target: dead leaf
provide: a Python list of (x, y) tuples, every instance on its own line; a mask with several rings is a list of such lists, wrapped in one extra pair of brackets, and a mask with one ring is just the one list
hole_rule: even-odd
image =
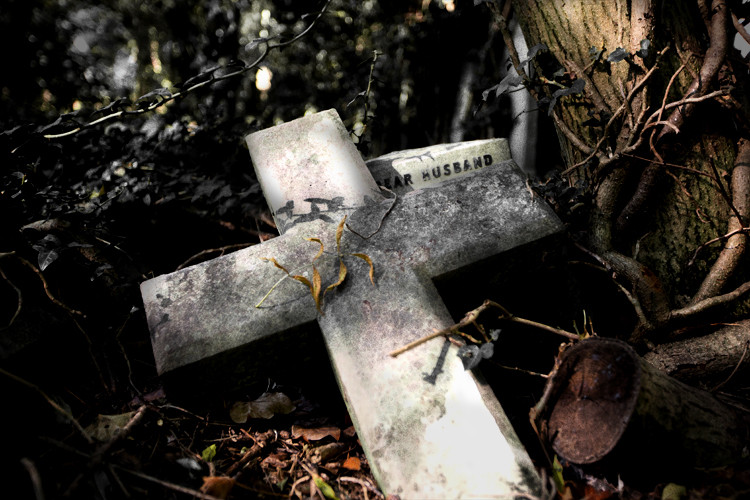
[(361, 468), (361, 463), (359, 458), (352, 456), (350, 456), (343, 462), (342, 467), (349, 470), (355, 471), (359, 471)]
[(322, 256), (324, 250), (324, 246), (322, 242), (319, 238), (306, 238), (307, 241), (316, 242), (320, 245), (320, 248), (318, 252), (311, 262), (313, 262)]
[(98, 415), (96, 420), (85, 429), (91, 437), (99, 441), (106, 442), (114, 438), (131, 419), (136, 412), (127, 412), (122, 414), (112, 415)]
[(268, 456), (261, 461), (261, 465), (265, 467), (272, 468), (285, 468), (289, 466), (289, 454), (282, 452), (280, 453), (275, 453)]
[(340, 257), (341, 254), (340, 247), (340, 243), (347, 216), (344, 216), (338, 226), (336, 232), (336, 242), (337, 252)]
[(317, 268), (313, 264), (313, 275), (312, 292), (318, 312), (322, 315), (323, 313), (321, 307), (321, 299), (320, 294), (322, 286), (322, 280), (319, 272)]
[(341, 430), (337, 427), (330, 426), (315, 428), (305, 428), (293, 425), (292, 428), (292, 437), (298, 440), (301, 436), (306, 441), (317, 441), (329, 436), (333, 437), (337, 442), (340, 438)]
[(200, 488), (201, 492), (221, 499), (225, 499), (233, 488), (235, 481), (232, 477), (220, 476), (218, 477), (203, 477), (203, 484)]
[(362, 253), (352, 253), (351, 255), (359, 258), (363, 260), (368, 263), (370, 268), (369, 275), (371, 281), (374, 287), (375, 284), (374, 281), (374, 265), (372, 260), (369, 255)]
[(341, 285), (346, 277), (347, 273), (347, 269), (343, 261), (344, 260), (340, 260), (340, 264), (339, 277), (338, 281), (328, 286), (324, 292), (324, 296), (328, 291), (333, 289)]
[(355, 426), (350, 426), (345, 429), (344, 428), (343, 434), (347, 437), (351, 438), (352, 437), (356, 434), (356, 429), (353, 427)]
[(278, 414), (287, 414), (293, 412), (295, 407), (289, 397), (282, 393), (267, 393), (262, 394), (257, 400), (250, 402), (235, 402), (230, 410), (230, 418), (237, 423), (245, 423), (248, 418), (258, 418), (269, 419)]
[(290, 274), (288, 270), (283, 266), (277, 262), (275, 258), (271, 257), (272, 258), (268, 258), (262, 257), (261, 260), (272, 262), (276, 267), (282, 270), (287, 274)]

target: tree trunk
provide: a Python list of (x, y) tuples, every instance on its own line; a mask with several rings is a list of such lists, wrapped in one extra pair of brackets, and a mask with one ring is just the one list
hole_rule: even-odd
[[(738, 143), (745, 134), (745, 123), (738, 126), (736, 116), (745, 114), (728, 104), (732, 96), (719, 94), (733, 68), (726, 57), (731, 20), (726, 3), (703, 1), (664, 4), (641, 0), (608, 2), (584, 0), (546, 2), (521, 0), (512, 2), (529, 47), (543, 42), (550, 52), (534, 60), (542, 77), (526, 82), (540, 98), (583, 78), (585, 85), (582, 93), (559, 97), (550, 113), (556, 124), (570, 183), (583, 180), (590, 186), (593, 204), (583, 244), (619, 282), (639, 319), (630, 340), (640, 341), (684, 327), (699, 313), (721, 309), (704, 299), (720, 296), (741, 284), (739, 260), (714, 265), (724, 241), (703, 247), (708, 241), (725, 234), (738, 212), (737, 195), (746, 196), (748, 183), (743, 181), (734, 195), (730, 179)], [(564, 69), (565, 76), (552, 86), (555, 63)], [(695, 102), (664, 108), (684, 97), (692, 97)], [(628, 332), (608, 332), (615, 336)]]

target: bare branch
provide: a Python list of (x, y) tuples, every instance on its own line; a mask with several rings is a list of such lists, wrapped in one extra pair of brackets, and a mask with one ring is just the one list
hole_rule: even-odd
[[(607, 137), (607, 133), (612, 125), (627, 108), (628, 104), (636, 95), (655, 71), (658, 67), (658, 58), (656, 63), (646, 74), (643, 78), (638, 81), (628, 94), (624, 101), (607, 123), (604, 128), (602, 136), (590, 153), (587, 158), (563, 171), (561, 175), (566, 175), (579, 167), (584, 165), (596, 155), (599, 149)], [(659, 59), (668, 49), (668, 47), (662, 50), (658, 55)], [(613, 156), (616, 157), (619, 152), (617, 150)], [(602, 160), (602, 163), (606, 163), (606, 160)]]
[[(691, 84), (685, 92), (685, 97), (699, 97), (705, 94), (726, 56), (729, 40), (728, 30), (730, 17), (728, 8), (724, 0), (712, 0), (711, 5), (709, 30), (710, 45), (706, 52), (699, 75)], [(688, 115), (692, 112), (693, 104), (688, 104), (684, 108), (675, 110), (670, 116), (668, 120), (679, 129)], [(663, 137), (668, 134), (670, 129), (663, 128), (656, 141), (660, 142)]]
[(730, 204), (734, 212), (734, 216), (729, 218), (728, 231), (732, 235), (727, 238), (724, 248), (690, 303), (695, 304), (719, 293), (744, 257), (747, 245), (746, 221), (750, 211), (750, 141), (743, 139), (738, 143), (738, 150), (732, 175), (731, 187), (732, 193)]
[(523, 324), (548, 331), (567, 338), (571, 340), (579, 340), (579, 336), (573, 333), (529, 320), (517, 317), (512, 314), (500, 304), (490, 300), (485, 300), (479, 307), (466, 313), (462, 320), (451, 326), (440, 330), (436, 330), (432, 333), (390, 352), (390, 357), (396, 357), (428, 341), (442, 336), (445, 337), (459, 333), (459, 330), (471, 325), (475, 326), (479, 331), (483, 333), (483, 328), (476, 322), (480, 314), (490, 308), (500, 309), (502, 314), (501, 319)]
[(712, 297), (690, 305), (686, 307), (672, 311), (669, 319), (671, 323), (683, 323), (688, 321), (698, 314), (710, 312), (715, 309), (729, 304), (741, 298), (750, 291), (750, 282), (745, 282), (733, 291), (722, 295)]

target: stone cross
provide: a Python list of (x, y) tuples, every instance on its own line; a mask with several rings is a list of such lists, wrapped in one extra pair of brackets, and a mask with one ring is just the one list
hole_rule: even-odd
[[(560, 232), (561, 225), (548, 206), (528, 192), (517, 166), (510, 159), (442, 183), (439, 188), (416, 190), (394, 200), (382, 195), (334, 110), (328, 110), (252, 134), (246, 137), (257, 175), (282, 235), (261, 244), (145, 282), (142, 289), (158, 371), (185, 385), (232, 375), (239, 381), (271, 362), (284, 366), (286, 353), (310, 338), (303, 333), (318, 324), (340, 388), (372, 470), (382, 489), (403, 499), (512, 498), (516, 495), (538, 495), (541, 480), (493, 393), (474, 373), (465, 371), (453, 344), (438, 338), (394, 358), (389, 353), (411, 341), (454, 323), (433, 282), (454, 277), (458, 286), (473, 287), (471, 279), (484, 279), (496, 261), (503, 261), (511, 249), (525, 255)], [(312, 263), (324, 280), (323, 288), (338, 279), (340, 269), (335, 233), (339, 221), (348, 213), (353, 231), (344, 230), (340, 251), (349, 273), (343, 284), (326, 293), (319, 315), (309, 289), (293, 279), (283, 279), (286, 273), (262, 258), (273, 258), (294, 274), (306, 275), (313, 282)], [(374, 286), (369, 279), (369, 264), (351, 253), (368, 254), (374, 265)], [(321, 245), (308, 239), (318, 237), (324, 248), (324, 255), (312, 262)], [(259, 308), (260, 298), (273, 288)]]

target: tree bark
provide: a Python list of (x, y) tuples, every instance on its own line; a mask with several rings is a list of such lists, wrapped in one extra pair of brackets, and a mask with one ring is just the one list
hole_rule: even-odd
[[(591, 184), (594, 198), (586, 244), (632, 294), (640, 322), (631, 339), (639, 342), (655, 331), (674, 329), (669, 311), (690, 304), (721, 250), (720, 245), (700, 246), (726, 233), (732, 210), (718, 183), (729, 193), (727, 175), (733, 168), (737, 135), (724, 125), (731, 123), (731, 116), (715, 98), (663, 110), (664, 106), (689, 95), (699, 96), (718, 88), (717, 75), (721, 66), (721, 42), (730, 27), (725, 4), (718, 2), (678, 2), (668, 6), (646, 0), (608, 2), (592, 0), (553, 1), (517, 0), (512, 3), (529, 46), (544, 43), (571, 83), (580, 78), (586, 82), (583, 93), (559, 98), (552, 111), (570, 134), (559, 128), (560, 145), (572, 182), (582, 178)], [(621, 48), (629, 55), (624, 60), (606, 60)], [(647, 56), (636, 55), (644, 39), (650, 42)], [(541, 91), (550, 94), (559, 88), (548, 84)], [(647, 129), (645, 118), (656, 113)], [(599, 125), (591, 125), (592, 117), (602, 120)], [(549, 81), (555, 76), (541, 72)], [(704, 43), (710, 34), (712, 45)]]

